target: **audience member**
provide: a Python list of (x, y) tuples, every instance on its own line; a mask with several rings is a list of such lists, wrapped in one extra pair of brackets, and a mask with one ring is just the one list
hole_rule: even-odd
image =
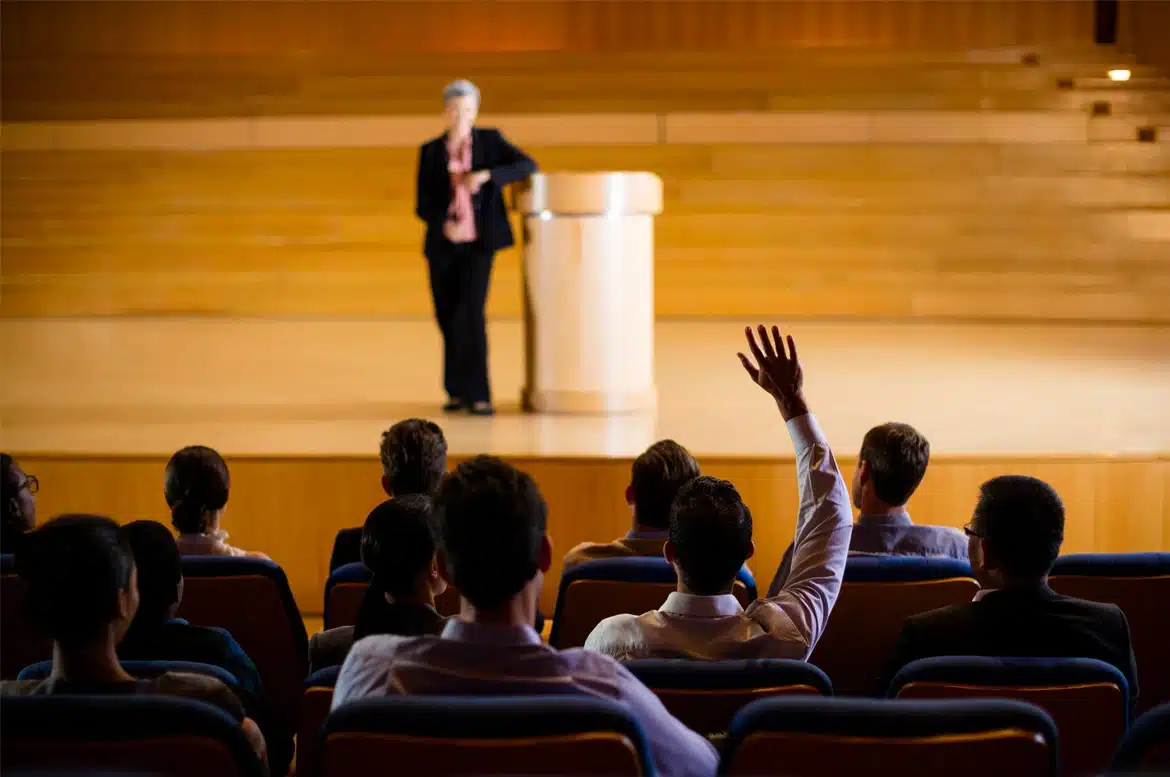
[(53, 664), (50, 676), (44, 680), (10, 681), (0, 682), (0, 693), (14, 695), (67, 694), (140, 694), (181, 696), (207, 702), (224, 710), (238, 722), (260, 757), (265, 758), (265, 741), (258, 727), (247, 715), (239, 699), (219, 681), (204, 676), (181, 673), (165, 673), (152, 679), (136, 679), (123, 670), (115, 649), (133, 620), (140, 602), (133, 556), (116, 523), (106, 517), (71, 515), (56, 518), (25, 537), (16, 552), (17, 572), (27, 586), (25, 605), (30, 622), (53, 640)]
[(166, 501), (171, 511), (173, 525), (179, 533), (177, 544), (182, 555), (209, 555), (269, 559), (264, 553), (246, 551), (227, 544), (228, 534), (220, 526), (229, 496), (230, 476), (226, 462), (215, 450), (202, 446), (189, 446), (175, 453), (167, 464), (164, 485)]
[[(429, 496), (433, 494), (447, 466), (447, 443), (442, 430), (436, 423), (413, 417), (394, 424), (381, 435), (380, 456), (383, 470), (382, 487), (388, 497), (422, 494)], [(335, 540), (329, 567), (331, 572), (343, 565), (361, 560), (362, 527), (340, 530)]]
[(745, 612), (731, 590), (738, 570), (754, 552), (752, 515), (732, 483), (703, 475), (680, 488), (670, 512), (670, 531), (664, 554), (677, 571), (678, 587), (660, 609), (640, 615), (622, 614), (602, 620), (588, 637), (584, 647), (623, 660), (650, 657), (708, 659), (776, 657), (806, 659), (822, 633), (841, 587), (853, 518), (846, 488), (828, 443), (807, 406), (802, 392), (803, 376), (792, 338), (788, 337), (788, 355), (777, 327), (772, 330), (773, 343), (762, 326), (759, 345), (749, 328), (747, 338), (758, 367), (741, 354), (742, 363), (751, 378), (774, 398), (795, 448), (800, 509), (797, 517), (793, 572), (774, 597), (752, 603)]
[(1035, 478), (1022, 476), (1001, 476), (983, 483), (971, 523), (964, 529), (969, 538), (969, 555), (974, 572), (983, 588), (972, 602), (945, 607), (906, 619), (888, 677), (910, 661), (933, 656), (966, 655), (1009, 657), (1083, 657), (1099, 659), (1115, 665), (1128, 679), (1132, 699), (1137, 697), (1138, 679), (1127, 620), (1119, 606), (1060, 596), (1047, 586), (1047, 576), (1061, 548), (1065, 519), (1062, 501), (1051, 485)]
[(122, 527), (122, 534), (131, 549), (136, 567), (139, 602), (137, 613), (117, 648), (118, 657), (123, 660), (163, 660), (196, 662), (220, 667), (236, 678), (246, 711), (259, 725), (269, 748), (269, 756), (273, 774), (284, 774), (293, 757), (293, 734), (278, 723), (266, 698), (258, 669), (242, 648), (225, 629), (192, 625), (176, 616), (183, 594), (183, 579), (178, 548), (170, 531), (160, 523), (145, 520), (133, 522)]
[(362, 531), (361, 560), (373, 573), (373, 579), (363, 598), (355, 625), (338, 627), (313, 635), (309, 645), (310, 671), (343, 663), (354, 641), (376, 634), (392, 634), (408, 636), (441, 633), (446, 621), (435, 609), (435, 598), (446, 590), (446, 582), (439, 573), (437, 557), (430, 524), (432, 509), (431, 498), (422, 494), (409, 494), (384, 501), (369, 514)]
[(376, 635), (355, 643), (340, 672), (333, 700), (333, 709), (357, 699), (390, 694), (529, 695), (583, 694), (617, 700), (628, 705), (645, 730), (657, 773), (666, 777), (711, 777), (718, 761), (714, 746), (672, 717), (655, 695), (622, 666), (608, 657), (577, 649), (559, 651), (544, 644), (532, 626), (545, 573), (551, 565), (552, 547), (546, 531), (547, 507), (533, 479), (497, 458), (480, 456), (463, 463), (443, 478), (435, 498), (436, 529), (441, 575), (461, 592), (461, 614), (447, 623), (440, 635), (409, 637)]
[[(931, 448), (927, 439), (909, 425), (891, 422), (872, 428), (864, 437), (852, 481), (852, 503), (860, 512), (850, 539), (850, 554), (943, 557), (967, 560), (967, 539), (960, 530), (949, 527), (913, 524), (905, 506), (925, 476)], [(778, 593), (790, 571), (792, 551), (791, 544), (785, 553), (769, 590), (769, 596)]]
[(25, 474), (16, 461), (8, 453), (2, 453), (0, 457), (0, 506), (2, 512), (0, 527), (0, 552), (13, 553), (20, 538), (35, 526), (36, 493), (39, 489), (39, 482), (35, 476)]
[(662, 556), (664, 543), (668, 540), (670, 509), (678, 490), (700, 474), (699, 464), (686, 448), (669, 439), (656, 442), (634, 460), (631, 470), (631, 480), (624, 493), (632, 515), (632, 528), (625, 536), (608, 543), (582, 543), (571, 549), (564, 559), (564, 568), (595, 559), (629, 556)]

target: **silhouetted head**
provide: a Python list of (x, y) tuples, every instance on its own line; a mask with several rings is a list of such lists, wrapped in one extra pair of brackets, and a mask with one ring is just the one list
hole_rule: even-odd
[(1060, 552), (1065, 519), (1062, 501), (1054, 489), (1044, 481), (1028, 476), (1008, 475), (991, 479), (982, 485), (972, 520), (965, 529), (969, 538), (969, 555), (972, 567), (983, 586), (993, 588), (1009, 585), (1026, 585), (1044, 581)]
[(165, 622), (172, 618), (182, 598), (183, 578), (179, 550), (175, 540), (169, 529), (156, 521), (140, 520), (122, 526), (122, 533), (132, 552), (136, 567), (139, 596), (139, 607), (132, 628), (137, 628)]
[(14, 552), (16, 543), (23, 534), (33, 528), (35, 524), (36, 501), (35, 495), (39, 489), (39, 482), (35, 476), (26, 475), (10, 454), (2, 453), (0, 457), (0, 523), (0, 550), (9, 553)]
[(433, 495), (447, 466), (447, 443), (441, 428), (435, 423), (423, 419), (413, 418), (396, 423), (383, 433), (380, 446), (380, 453), (383, 469), (383, 487), (388, 496), (402, 496), (410, 494)]
[(680, 489), (671, 509), (669, 539), (664, 549), (666, 558), (674, 565), (681, 581), (690, 593), (698, 595), (714, 595), (730, 592), (736, 576), (745, 561), (754, 554), (752, 515), (732, 483), (709, 476), (700, 476), (690, 481)]
[(205, 446), (189, 446), (175, 453), (167, 464), (164, 485), (165, 497), (170, 510), (174, 527), (182, 534), (201, 534), (213, 530), (227, 503), (230, 487), (230, 474), (226, 463), (217, 451)]
[(366, 519), (362, 532), (361, 555), (362, 562), (374, 572), (374, 585), (397, 600), (410, 599), (425, 588), (434, 596), (441, 594), (447, 585), (439, 575), (431, 524), (432, 504), (430, 497), (422, 494), (409, 494), (389, 499), (374, 508)]
[(862, 510), (882, 510), (905, 505), (922, 481), (929, 463), (930, 445), (926, 439), (910, 425), (890, 422), (870, 429), (863, 440), (852, 482), (852, 498), (854, 506)]
[(634, 460), (631, 470), (631, 478), (626, 501), (633, 506), (635, 521), (640, 525), (664, 531), (669, 528), (671, 507), (677, 494), (682, 486), (699, 476), (700, 470), (698, 463), (688, 450), (673, 440), (666, 439), (655, 443)]

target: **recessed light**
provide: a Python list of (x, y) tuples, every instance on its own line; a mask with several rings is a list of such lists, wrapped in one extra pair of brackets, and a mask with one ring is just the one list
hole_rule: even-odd
[(1121, 82), (1127, 81), (1130, 79), (1131, 73), (1129, 69), (1112, 69), (1108, 71), (1108, 76), (1112, 81)]

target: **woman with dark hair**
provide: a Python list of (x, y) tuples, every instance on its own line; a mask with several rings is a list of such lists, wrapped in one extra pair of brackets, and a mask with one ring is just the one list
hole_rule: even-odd
[(23, 472), (17, 462), (8, 453), (0, 454), (0, 511), (2, 518), (0, 525), (0, 552), (13, 553), (19, 538), (35, 526), (36, 493), (39, 489), (39, 483), (36, 477)]
[(171, 511), (172, 523), (178, 533), (177, 544), (181, 555), (210, 555), (269, 559), (265, 553), (245, 551), (227, 544), (228, 534), (220, 528), (230, 489), (230, 476), (226, 462), (218, 452), (205, 446), (189, 446), (175, 453), (167, 464), (164, 483), (166, 501)]

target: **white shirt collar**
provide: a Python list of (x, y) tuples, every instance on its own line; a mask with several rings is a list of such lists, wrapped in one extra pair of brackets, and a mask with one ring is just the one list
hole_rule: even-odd
[(728, 594), (709, 596), (703, 596), (676, 592), (672, 592), (660, 608), (658, 612), (691, 617), (707, 617), (711, 618), (732, 616), (743, 612), (742, 607), (734, 595)]

